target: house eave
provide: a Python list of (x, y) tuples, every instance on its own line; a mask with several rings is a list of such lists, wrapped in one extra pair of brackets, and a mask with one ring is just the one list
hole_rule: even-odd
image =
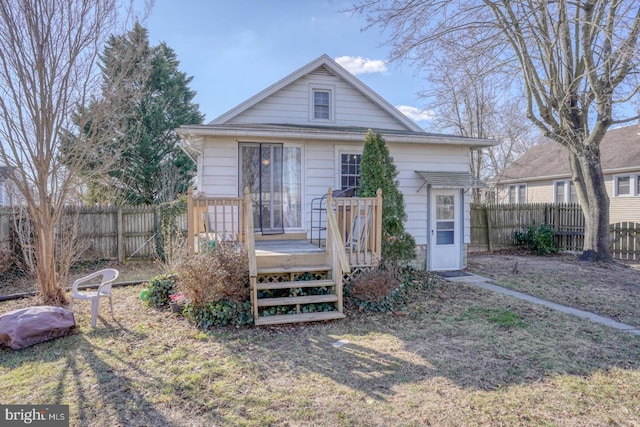
[[(320, 141), (363, 142), (367, 130), (360, 129), (356, 130), (348, 129), (343, 130), (299, 127), (300, 128), (259, 129), (247, 127), (199, 125), (181, 126), (176, 132), (185, 140), (207, 137), (224, 137), (249, 140), (264, 139), (286, 141)], [(392, 130), (385, 131), (384, 129), (378, 130), (373, 130), (381, 133), (388, 143), (435, 144), (465, 146), (476, 149), (497, 145), (497, 141), (482, 139), (416, 132), (399, 133)]]

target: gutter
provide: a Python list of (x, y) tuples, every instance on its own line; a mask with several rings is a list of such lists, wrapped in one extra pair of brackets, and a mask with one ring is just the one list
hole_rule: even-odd
[[(346, 141), (362, 143), (366, 132), (338, 132), (330, 130), (286, 129), (271, 130), (267, 129), (214, 128), (201, 126), (183, 126), (177, 130), (178, 135), (187, 140), (194, 137), (210, 136), (215, 137), (256, 138), (265, 138), (297, 140), (313, 140), (336, 141), (342, 142)], [(498, 144), (498, 141), (494, 141), (483, 139), (424, 134), (409, 135), (405, 134), (381, 133), (387, 142), (394, 143), (427, 144), (438, 144), (464, 146), (468, 146), (476, 148), (490, 147)]]

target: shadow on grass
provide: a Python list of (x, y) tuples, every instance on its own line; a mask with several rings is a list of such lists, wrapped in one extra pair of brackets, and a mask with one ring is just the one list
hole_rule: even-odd
[[(534, 382), (560, 374), (584, 376), (613, 368), (640, 369), (640, 338), (580, 319), (465, 285), (452, 284), (444, 291), (443, 300), (416, 301), (408, 308), (406, 315), (376, 314), (367, 318), (322, 324), (276, 327), (264, 330), (254, 330), (223, 341), (233, 354), (240, 355), (249, 364), (269, 375), (290, 372), (301, 378), (310, 374), (318, 374), (375, 399), (385, 399), (393, 395), (396, 385), (423, 382), (435, 377), (441, 377), (460, 387), (472, 390), (491, 390)], [(247, 351), (242, 344), (246, 339), (260, 342), (260, 351)], [(493, 318), (499, 313), (498, 322)]]
[[(175, 426), (182, 425), (166, 418), (148, 398), (148, 390), (171, 386), (152, 372), (144, 371), (138, 360), (130, 360), (121, 353), (110, 348), (107, 344), (99, 346), (98, 342), (143, 342), (146, 335), (127, 328), (119, 321), (103, 319), (105, 325), (86, 332), (76, 329), (68, 336), (42, 343), (17, 351), (0, 348), (0, 367), (8, 369), (17, 369), (22, 366), (33, 365), (37, 370), (46, 369), (55, 369), (56, 373), (46, 372), (45, 379), (56, 386), (43, 390), (37, 391), (37, 400), (43, 404), (70, 404), (72, 417), (81, 425), (152, 425)], [(34, 386), (37, 390), (39, 381), (34, 381)]]

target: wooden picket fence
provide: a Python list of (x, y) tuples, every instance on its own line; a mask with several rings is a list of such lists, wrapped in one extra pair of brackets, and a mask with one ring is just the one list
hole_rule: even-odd
[[(558, 247), (563, 251), (582, 251), (584, 240), (585, 219), (579, 204), (539, 204), (472, 204), (470, 221), (471, 229), (471, 242), (468, 249), (472, 252), (487, 251), (516, 248), (518, 244), (514, 237), (516, 231), (525, 231), (528, 226), (546, 224), (553, 228), (555, 235), (554, 239)], [(629, 222), (623, 222), (611, 225), (611, 245), (612, 255), (617, 259), (640, 260), (640, 224)]]
[[(161, 232), (160, 227), (160, 212), (158, 206), (110, 206), (88, 207), (69, 206), (65, 209), (63, 222), (74, 223), (78, 231), (76, 239), (77, 245), (81, 252), (80, 260), (95, 260), (102, 259), (123, 261), (133, 259), (151, 259), (156, 256)], [(16, 215), (20, 215), (27, 219), (25, 211), (16, 212), (8, 208), (0, 208), (0, 251), (15, 250), (19, 244), (16, 237)], [(185, 213), (176, 219), (175, 229), (186, 233), (187, 225), (185, 208)]]

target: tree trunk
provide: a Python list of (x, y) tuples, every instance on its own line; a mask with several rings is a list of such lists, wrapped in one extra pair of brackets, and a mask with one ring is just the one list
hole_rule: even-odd
[(55, 251), (55, 228), (52, 215), (45, 215), (49, 221), (43, 222), (39, 221), (40, 217), (33, 215), (36, 220), (35, 227), (37, 231), (38, 239), (36, 243), (36, 248), (39, 253), (37, 266), (36, 270), (39, 290), (39, 297), (42, 303), (47, 305), (60, 306), (65, 305), (67, 301), (63, 288), (57, 285), (57, 273)]
[(586, 149), (578, 153), (570, 151), (570, 163), (573, 175), (573, 179), (576, 190), (585, 218), (585, 232), (583, 250), (580, 260), (588, 261), (613, 262), (609, 249), (609, 199), (606, 189), (605, 181), (601, 166), (599, 151), (598, 147)]

